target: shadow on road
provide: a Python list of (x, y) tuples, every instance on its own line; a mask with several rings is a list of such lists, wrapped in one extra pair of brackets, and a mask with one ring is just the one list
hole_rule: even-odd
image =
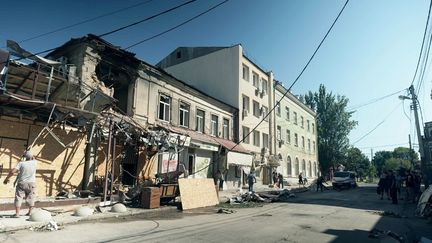
[[(378, 219), (375, 225), (371, 225), (370, 229), (376, 229), (379, 233), (371, 234), (370, 232), (358, 229), (350, 230), (330, 229), (323, 232), (337, 237), (331, 242), (337, 243), (342, 242), (379, 242), (384, 239), (389, 239), (390, 235), (386, 237), (387, 233), (393, 234), (394, 237), (401, 236), (409, 242), (416, 242), (422, 237), (432, 239), (432, 225), (427, 223), (427, 220), (415, 216), (416, 204), (408, 203), (402, 200), (397, 205), (393, 205), (390, 200), (381, 200), (376, 193), (376, 189), (375, 185), (365, 185), (358, 188), (339, 191), (331, 190), (320, 192), (311, 191), (300, 195), (288, 203), (312, 204), (365, 210), (372, 214), (378, 215)], [(353, 220), (358, 220), (353, 216)]]

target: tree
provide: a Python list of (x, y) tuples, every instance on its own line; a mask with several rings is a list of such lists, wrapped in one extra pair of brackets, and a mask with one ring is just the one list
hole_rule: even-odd
[(383, 172), (385, 163), (386, 160), (392, 158), (393, 156), (392, 152), (388, 151), (379, 151), (377, 152), (376, 152), (372, 160), (372, 164), (374, 165), (376, 169), (378, 174), (380, 174)]
[(346, 156), (344, 165), (346, 166), (346, 170), (352, 171), (356, 172), (358, 179), (362, 179), (366, 177), (374, 177), (375, 175), (374, 173), (375, 169), (374, 169), (366, 155), (363, 154), (358, 148), (352, 147), (347, 150), (347, 154)]
[(410, 168), (411, 166), (411, 162), (408, 160), (401, 159), (399, 158), (394, 158), (394, 157), (386, 160), (384, 166), (384, 170), (396, 170), (403, 169), (405, 170)]
[(325, 86), (321, 84), (319, 88), (318, 92), (312, 93), (310, 90), (304, 97), (305, 104), (307, 105), (316, 112), (318, 143), (318, 156), (322, 173), (326, 173), (330, 167), (332, 167), (337, 163), (343, 162), (344, 157), (349, 146), (349, 141), (348, 136), (351, 130), (357, 125), (356, 121), (351, 120), (352, 112), (345, 111), (349, 100), (344, 96), (336, 95), (327, 92)]

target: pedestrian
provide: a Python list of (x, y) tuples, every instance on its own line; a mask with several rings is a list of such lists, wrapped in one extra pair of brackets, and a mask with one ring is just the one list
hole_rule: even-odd
[(383, 172), (383, 174), (381, 174), (378, 184), (378, 186), (377, 190), (379, 195), (381, 196), (380, 199), (383, 200), (383, 197), (385, 193), (385, 189), (383, 188), (385, 188), (386, 180), (386, 176)]
[(273, 183), (273, 187), (278, 187), (278, 177), (276, 171), (273, 171), (272, 174)]
[(14, 204), (16, 213), (15, 213), (14, 217), (20, 217), (20, 210), (22, 202), (25, 198), (29, 206), (29, 209), (26, 215), (30, 217), (35, 201), (35, 188), (36, 170), (37, 162), (34, 158), (30, 151), (25, 151), (23, 155), (24, 160), (18, 163), (15, 168), (11, 169), (5, 179), (3, 183), (6, 184), (9, 182), (10, 177), (17, 173), (16, 187)]
[(283, 175), (280, 173), (278, 173), (278, 177), (277, 177), (279, 185), (279, 188), (283, 188), (284, 187), (283, 182)]
[(414, 180), (412, 172), (409, 169), (406, 173), (406, 179), (405, 183), (406, 187), (406, 198), (407, 202), (412, 201), (414, 201)]
[(256, 179), (255, 175), (253, 171), (250, 171), (252, 172), (248, 175), (247, 179), (249, 188), (248, 187), (249, 191), (250, 192), (254, 192), (253, 189), (253, 184), (256, 183)]
[(303, 185), (303, 180), (302, 173), (299, 173), (298, 177), (298, 181), (299, 185)]
[(383, 188), (386, 195), (388, 200), (392, 199), (390, 197), (390, 187), (391, 183), (390, 179), (391, 181), (390, 174), (391, 172), (390, 171), (386, 171), (385, 174), (385, 179), (384, 188)]
[(390, 188), (389, 186), (390, 195), (393, 204), (398, 204), (397, 186), (396, 177), (395, 172), (391, 171), (389, 171), (389, 178)]
[(217, 170), (216, 174), (214, 176), (214, 183), (216, 187), (217, 185), (220, 191), (220, 185), (219, 181), (220, 181), (222, 175), (220, 171), (221, 170)]
[(420, 198), (421, 192), (420, 188), (421, 186), (421, 176), (419, 172), (415, 172), (413, 178), (414, 183), (413, 184), (413, 195), (414, 197), (413, 202), (416, 203), (417, 203), (419, 198)]
[(321, 192), (323, 192), (324, 184), (323, 186), (324, 181), (324, 177), (322, 175), (318, 177), (317, 182), (317, 187), (316, 192), (317, 190), (317, 193), (320, 188)]
[(402, 181), (403, 180), (401, 175), (401, 171), (399, 171), (401, 170), (397, 171), (395, 179), (396, 179), (396, 183), (397, 193), (399, 195), (399, 199), (402, 200), (403, 200), (401, 193)]

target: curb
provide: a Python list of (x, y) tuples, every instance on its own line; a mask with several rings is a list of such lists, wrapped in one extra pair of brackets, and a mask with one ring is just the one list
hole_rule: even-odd
[[(115, 213), (107, 211), (108, 212), (98, 213), (87, 217), (83, 217), (68, 215), (74, 218), (65, 219), (56, 221), (55, 217), (53, 219), (57, 224), (59, 226), (63, 226), (80, 222), (88, 222), (100, 220), (105, 219), (132, 216), (150, 214), (158, 213), (170, 210), (177, 210), (176, 207), (166, 206), (168, 207), (163, 207), (155, 209), (138, 209), (137, 211), (129, 209), (126, 213)], [(31, 222), (25, 225), (5, 227), (3, 229), (0, 225), (0, 233), (4, 233), (34, 228), (42, 227), (48, 224), (48, 222)]]

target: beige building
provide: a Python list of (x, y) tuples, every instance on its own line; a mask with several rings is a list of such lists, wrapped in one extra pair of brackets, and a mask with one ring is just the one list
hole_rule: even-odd
[[(238, 139), (244, 148), (254, 153), (254, 165), (256, 168), (257, 176), (262, 179), (265, 184), (269, 181), (270, 168), (268, 161), (269, 155), (274, 152), (274, 143), (272, 142), (273, 122), (274, 116), (270, 115), (254, 130), (255, 126), (265, 117), (269, 110), (273, 105), (273, 91), (272, 87), (273, 79), (273, 74), (264, 70), (254, 63), (244, 55), (243, 50), (241, 45), (235, 45), (230, 47), (199, 47), (195, 48), (181, 47), (175, 50), (157, 65), (165, 69), (167, 72), (218, 99), (223, 100), (239, 110), (238, 119), (239, 120), (234, 129), (240, 132)], [(251, 164), (242, 166), (244, 173), (249, 173)]]
[(292, 179), (289, 181), (295, 181), (299, 174), (302, 173), (303, 177), (310, 178), (316, 177), (318, 173), (318, 158), (317, 143), (316, 120), (316, 113), (300, 101), (297, 97), (292, 94), (279, 82), (275, 80), (275, 103), (281, 99), (280, 104), (275, 108), (276, 122), (276, 152), (281, 165), (277, 170), (285, 176)]

